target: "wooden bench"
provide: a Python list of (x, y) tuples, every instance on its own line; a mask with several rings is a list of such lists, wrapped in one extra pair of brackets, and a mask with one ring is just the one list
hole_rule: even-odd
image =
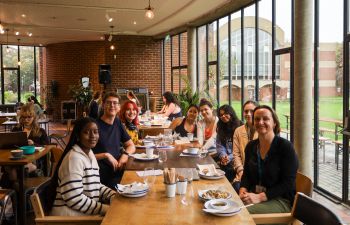
[(335, 160), (337, 171), (339, 168), (339, 153), (340, 155), (343, 150), (343, 142), (341, 141), (332, 141), (335, 145)]

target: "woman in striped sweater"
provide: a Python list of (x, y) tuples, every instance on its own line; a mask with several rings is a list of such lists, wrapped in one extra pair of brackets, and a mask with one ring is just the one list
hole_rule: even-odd
[(57, 167), (53, 179), (57, 180), (56, 197), (53, 204), (51, 215), (64, 216), (101, 215), (104, 215), (108, 209), (111, 198), (116, 192), (100, 183), (99, 168), (95, 157), (91, 149), (95, 146), (99, 138), (98, 128), (94, 119), (87, 117), (79, 120), (76, 123), (71, 136), (69, 142)]

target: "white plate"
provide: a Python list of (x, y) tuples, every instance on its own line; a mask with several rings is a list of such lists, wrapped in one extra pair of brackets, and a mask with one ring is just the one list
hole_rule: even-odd
[(147, 155), (145, 153), (141, 153), (139, 154), (132, 154), (131, 156), (138, 160), (145, 161), (149, 161), (154, 160), (159, 158), (159, 156), (157, 155), (153, 155), (153, 158), (147, 158)]
[(205, 174), (201, 171), (198, 172), (199, 176), (203, 178), (213, 180), (220, 179), (224, 177), (225, 177), (225, 172), (219, 169), (216, 169), (216, 171), (221, 175), (219, 176), (209, 176)]
[(191, 155), (198, 155), (198, 151), (197, 153), (192, 153), (187, 150), (189, 149), (184, 149), (183, 152), (184, 154)]
[(146, 146), (136, 145), (138, 146), (134, 146), (139, 149), (153, 148), (156, 146), (154, 145)]
[(141, 193), (137, 194), (129, 194), (123, 193), (118, 191), (119, 194), (125, 197), (134, 198), (141, 197), (147, 195), (148, 191), (146, 192)]
[(238, 214), (241, 210), (239, 204), (231, 200), (224, 200), (224, 199), (221, 201), (225, 201), (229, 206), (227, 209), (223, 210), (218, 210), (214, 209), (211, 205), (212, 201), (213, 202), (218, 200), (212, 200), (205, 202), (203, 211), (210, 214), (223, 217), (232, 216)]
[[(206, 190), (198, 190), (198, 195), (200, 199), (206, 201), (214, 199), (222, 199), (224, 198), (204, 198), (203, 195), (205, 193), (208, 191), (211, 191), (208, 189)], [(232, 196), (232, 194), (228, 192), (224, 191), (221, 192), (225, 192), (228, 193), (228, 196), (225, 198), (224, 199), (230, 199)], [(214, 190), (212, 191), (216, 191), (218, 190)]]
[(170, 145), (168, 146), (156, 146), (156, 148), (161, 149), (174, 149), (175, 147)]

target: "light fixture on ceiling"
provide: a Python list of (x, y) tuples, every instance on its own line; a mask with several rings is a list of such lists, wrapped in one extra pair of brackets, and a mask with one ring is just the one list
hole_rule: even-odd
[(31, 32), (27, 32), (27, 34), (30, 38), (33, 34)]
[(21, 33), (18, 31), (16, 31), (15, 34), (17, 36)]
[(111, 16), (107, 13), (109, 12), (106, 12), (105, 17), (108, 22), (112, 22), (113, 21), (113, 17), (109, 17)]
[(3, 34), (5, 32), (4, 27), (1, 22), (1, 19), (0, 22), (0, 33)]
[[(21, 62), (19, 58), (18, 62), (18, 66), (21, 66)], [(17, 39), (18, 41), (18, 47), (19, 49), (20, 39)]]
[(151, 7), (150, 4), (150, 0), (149, 1), (149, 6), (146, 8), (144, 9), (146, 10), (145, 17), (148, 19), (153, 19), (154, 18), (154, 14), (153, 9), (155, 9)]
[(110, 51), (111, 49), (112, 51), (115, 50), (115, 45), (113, 43), (110, 47)]
[(113, 30), (114, 26), (110, 26), (111, 30), (110, 34), (108, 38), (108, 40), (110, 43), (113, 39)]

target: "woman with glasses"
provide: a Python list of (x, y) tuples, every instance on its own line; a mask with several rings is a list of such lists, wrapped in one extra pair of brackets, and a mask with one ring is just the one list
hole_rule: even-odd
[(237, 186), (239, 189), (239, 184), (241, 180), (243, 174), (245, 155), (245, 148), (248, 142), (252, 140), (257, 139), (258, 135), (255, 130), (252, 119), (254, 110), (258, 105), (258, 103), (252, 100), (249, 100), (244, 103), (243, 108), (243, 116), (246, 122), (245, 124), (237, 128), (234, 133), (233, 140), (233, 165), (236, 175), (234, 179), (234, 186)]
[(176, 133), (180, 134), (181, 137), (187, 137), (188, 132), (193, 134), (193, 137), (197, 137), (197, 118), (199, 113), (199, 109), (197, 105), (191, 105), (189, 107), (185, 118), (175, 118), (169, 127), (171, 129)]
[(122, 106), (119, 115), (119, 117), (126, 130), (134, 144), (137, 145), (139, 140), (139, 131), (138, 127), (139, 123), (138, 117), (139, 111), (138, 107), (136, 103), (132, 101), (126, 101)]
[(231, 183), (235, 177), (235, 173), (233, 167), (233, 156), (232, 152), (233, 142), (233, 133), (235, 132), (236, 128), (240, 126), (242, 122), (238, 118), (233, 108), (229, 105), (223, 105), (218, 109), (219, 115), (219, 121), (217, 125), (217, 129), (216, 146), (217, 154), (216, 158), (221, 169), (224, 171), (227, 178)]
[(249, 142), (245, 149), (245, 156), (244, 171), (241, 182), (241, 186), (239, 191), (239, 195), (242, 201), (246, 204), (255, 204), (247, 209), (252, 214), (268, 213), (283, 213), (290, 212), (294, 200), (296, 175), (298, 167), (298, 159), (292, 143), (285, 139), (279, 136), (280, 128), (280, 124), (277, 115), (273, 109), (266, 105), (255, 107), (253, 114), (253, 120), (255, 129), (258, 134), (258, 139)]
[(215, 116), (213, 110), (213, 106), (211, 102), (204, 98), (200, 100), (200, 102), (199, 107), (202, 118), (203, 119), (198, 122), (198, 137), (199, 143), (203, 145), (202, 148), (205, 150), (211, 151), (215, 151), (216, 145), (216, 133), (217, 123), (219, 119)]

